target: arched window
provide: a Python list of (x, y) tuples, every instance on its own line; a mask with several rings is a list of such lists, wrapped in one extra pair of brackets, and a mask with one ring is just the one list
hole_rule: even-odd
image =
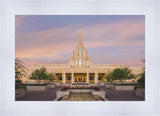
[(79, 48), (79, 56), (81, 56), (81, 48)]

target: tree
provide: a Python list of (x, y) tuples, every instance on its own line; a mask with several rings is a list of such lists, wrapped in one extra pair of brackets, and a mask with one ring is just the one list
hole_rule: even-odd
[(20, 82), (22, 77), (26, 76), (27, 73), (26, 72), (27, 69), (25, 68), (24, 63), (23, 61), (18, 58), (16, 58), (15, 61), (15, 79)]
[(45, 82), (45, 80), (49, 81), (53, 81), (55, 79), (53, 74), (52, 73), (48, 73), (45, 67), (41, 67), (40, 69), (36, 69), (36, 70), (32, 72), (30, 79), (36, 80), (40, 81), (38, 80), (44, 80)]
[(112, 82), (114, 79), (113, 75), (112, 77), (112, 72), (108, 72), (105, 77), (108, 82)]
[(115, 81), (116, 80), (120, 80), (121, 81), (124, 77), (125, 76), (123, 70), (119, 68), (118, 68), (114, 70), (112, 74), (112, 75)]
[(122, 80), (135, 78), (135, 75), (131, 72), (133, 71), (126, 67), (122, 68), (118, 68), (114, 69), (111, 73), (110, 71), (106, 76), (106, 79), (109, 80), (113, 81), (114, 80), (118, 80), (122, 82)]
[(145, 84), (145, 71), (144, 71), (140, 74), (140, 78), (136, 81), (139, 81), (137, 82), (144, 86)]
[(51, 73), (49, 73), (48, 76), (48, 80), (46, 81), (51, 81), (55, 80), (55, 76)]
[[(137, 75), (141, 77), (137, 80), (138, 82), (139, 83), (144, 86), (145, 86), (145, 68), (144, 66), (142, 73), (138, 74), (140, 75)], [(145, 63), (145, 60), (142, 60), (143, 63)]]
[(122, 79), (131, 79), (135, 78), (135, 76), (132, 72), (132, 70), (128, 69), (130, 68), (125, 67), (123, 68), (122, 69), (124, 73), (124, 78)]

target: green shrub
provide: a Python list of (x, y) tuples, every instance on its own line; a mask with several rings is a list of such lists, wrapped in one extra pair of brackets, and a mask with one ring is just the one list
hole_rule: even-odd
[(16, 89), (24, 89), (26, 92), (27, 88), (27, 87), (23, 85), (18, 85), (20, 86), (16, 86)]
[(134, 85), (134, 90), (139, 89), (144, 89), (144, 86), (140, 85), (136, 85), (135, 87)]
[(21, 80), (15, 80), (16, 83), (19, 84), (23, 81)]

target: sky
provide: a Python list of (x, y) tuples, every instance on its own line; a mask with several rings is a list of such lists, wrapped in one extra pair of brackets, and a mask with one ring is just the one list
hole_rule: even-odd
[(15, 57), (20, 59), (24, 62), (26, 66), (30, 66), (36, 64), (66, 64), (70, 57), (72, 57), (73, 51), (75, 49), (78, 39), (79, 22), (81, 22), (82, 40), (86, 50), (88, 51), (88, 55), (91, 59), (94, 64), (125, 64), (128, 66), (144, 66), (144, 63), (142, 61), (145, 57), (145, 15), (15, 15)]

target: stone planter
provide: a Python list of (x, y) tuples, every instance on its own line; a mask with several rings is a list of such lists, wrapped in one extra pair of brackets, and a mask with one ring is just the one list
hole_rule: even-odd
[(72, 85), (69, 87), (73, 88), (71, 87), (76, 87), (76, 85)]
[(136, 92), (136, 96), (141, 97), (143, 97), (144, 99), (145, 95), (145, 89), (137, 89)]
[(71, 86), (71, 84), (66, 83), (62, 83), (64, 84), (61, 84), (61, 86)]
[(100, 84), (98, 83), (90, 83), (90, 86), (100, 86)]
[(60, 86), (62, 84), (59, 82), (55, 82), (56, 87), (57, 86)]
[(56, 92), (56, 98), (59, 98), (65, 96), (69, 96), (70, 92), (70, 90), (64, 91), (59, 90), (59, 91)]
[(90, 89), (70, 89), (70, 92), (75, 93), (90, 93), (94, 90)]
[(73, 85), (73, 83), (70, 87), (72, 88), (77, 87), (90, 87), (90, 85), (89, 84), (79, 85)]
[(104, 86), (105, 87), (106, 86), (106, 82), (102, 82), (101, 81), (100, 86)]
[(99, 96), (104, 99), (105, 99), (105, 91), (94, 91), (96, 90), (92, 91), (92, 95), (95, 96)]
[(46, 86), (27, 86), (27, 91), (45, 91), (46, 90)]
[(114, 84), (106, 84), (106, 88), (114, 89), (112, 88), (114, 88)]
[(84, 87), (86, 85), (77, 85), (77, 87)]
[(90, 87), (89, 83), (88, 85), (85, 85), (85, 87)]
[(119, 91), (125, 91), (134, 90), (134, 86), (132, 85), (115, 85), (112, 89)]
[(50, 89), (55, 88), (55, 85), (53, 84), (48, 84), (50, 85), (46, 85), (46, 89)]

